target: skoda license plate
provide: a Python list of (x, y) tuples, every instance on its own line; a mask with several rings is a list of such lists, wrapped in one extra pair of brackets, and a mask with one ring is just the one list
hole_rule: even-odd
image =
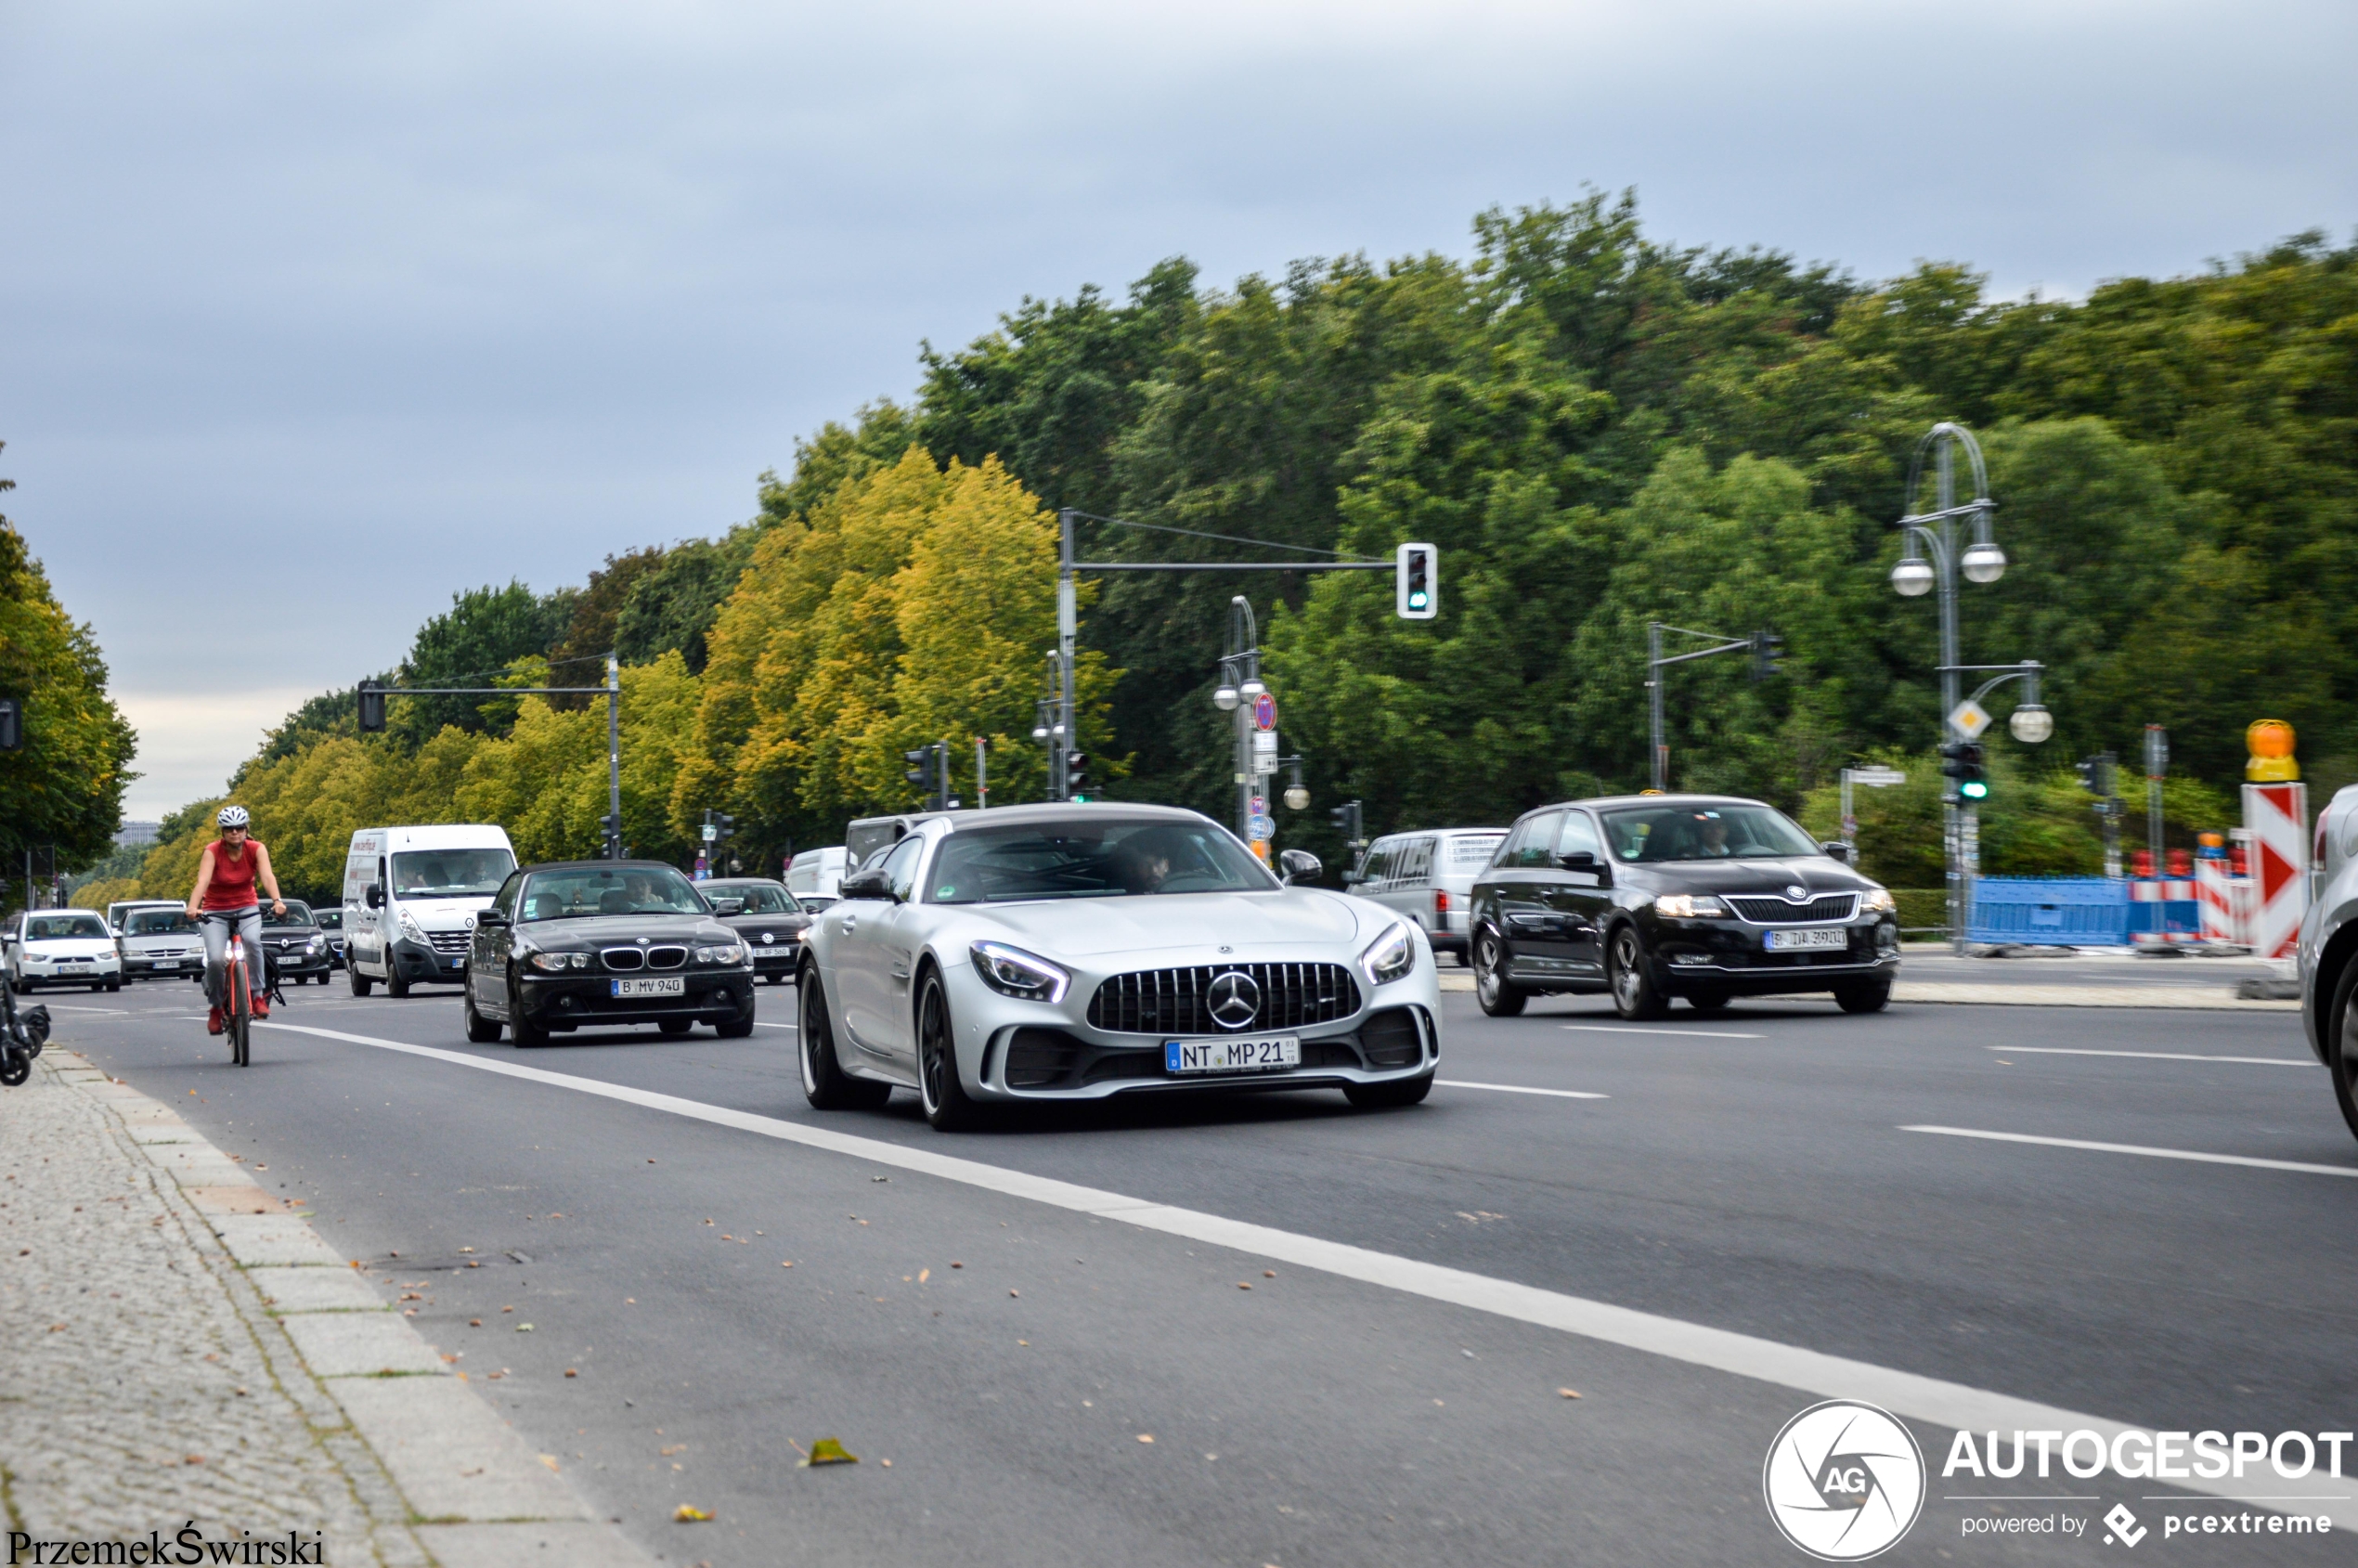
[(1847, 928), (1818, 928), (1814, 929), (1771, 929), (1766, 933), (1765, 943), (1768, 951), (1847, 949), (1848, 934)]
[(684, 978), (680, 977), (616, 979), (611, 980), (612, 995), (616, 998), (678, 996), (684, 994)]
[(1290, 1035), (1165, 1041), (1166, 1071), (1174, 1074), (1263, 1070), (1299, 1067), (1301, 1059), (1300, 1039)]

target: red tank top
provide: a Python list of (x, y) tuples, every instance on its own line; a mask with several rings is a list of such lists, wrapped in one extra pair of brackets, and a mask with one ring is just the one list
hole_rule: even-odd
[(259, 862), (258, 842), (249, 837), (240, 856), (233, 860), (221, 841), (215, 840), (206, 850), (213, 862), (213, 875), (201, 906), (208, 910), (239, 910), (257, 905), (256, 871)]

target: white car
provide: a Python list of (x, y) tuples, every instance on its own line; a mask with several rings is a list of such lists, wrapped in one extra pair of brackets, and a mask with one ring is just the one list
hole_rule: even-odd
[(800, 1054), (806, 1096), (821, 1109), (880, 1106), (896, 1085), (917, 1090), (929, 1122), (942, 1130), (973, 1123), (987, 1104), (1103, 1099), (1116, 1095), (1197, 1090), (1340, 1088), (1359, 1107), (1414, 1105), (1430, 1092), (1440, 1049), (1438, 984), (1428, 938), (1414, 923), (1363, 899), (1289, 883), (1318, 871), (1315, 857), (1287, 850), (1281, 881), (1224, 828), (1192, 810), (1111, 803), (1027, 806), (928, 816), (886, 854), (843, 879), (839, 901), (812, 920), (798, 977)]
[(119, 943), (126, 980), (179, 977), (193, 980), (203, 978), (204, 951), (202, 933), (179, 902), (134, 907), (122, 915)]
[(15, 920), (7, 951), (7, 984), (20, 995), (42, 986), (75, 985), (111, 991), (120, 991), (123, 976), (121, 952), (102, 916), (95, 911), (66, 909), (25, 912)]

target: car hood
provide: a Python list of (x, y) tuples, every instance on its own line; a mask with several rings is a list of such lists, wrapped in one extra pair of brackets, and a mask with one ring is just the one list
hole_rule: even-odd
[(1864, 891), (1878, 885), (1856, 871), (1827, 856), (1796, 856), (1780, 860), (1736, 860), (1652, 862), (1624, 868), (1630, 880), (1657, 890), (1698, 893), (1784, 895), (1788, 888), (1798, 885), (1814, 893)]
[(690, 942), (726, 943), (737, 935), (714, 916), (683, 915), (608, 915), (528, 922), (517, 928), (518, 939), (540, 947), (602, 947), (636, 943), (641, 937), (656, 942)]
[(1132, 952), (1214, 945), (1233, 947), (1241, 954), (1280, 946), (1346, 944), (1398, 918), (1381, 908), (1315, 888), (1288, 888), (1272, 892), (1116, 897), (964, 907), (980, 920), (1004, 927), (1012, 941), (1049, 956), (1086, 957)]
[(798, 934), (810, 925), (810, 916), (804, 914), (762, 914), (716, 917), (741, 934), (757, 937), (767, 931), (782, 936)]
[(112, 938), (54, 938), (50, 939), (33, 939), (22, 944), (30, 955), (44, 958), (104, 956), (117, 952), (115, 941)]

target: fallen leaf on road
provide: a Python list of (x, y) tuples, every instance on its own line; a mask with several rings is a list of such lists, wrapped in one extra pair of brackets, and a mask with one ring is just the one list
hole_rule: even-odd
[(1241, 1290), (1245, 1290), (1250, 1291), (1253, 1288), (1249, 1282), (1238, 1282), (1237, 1288)]
[(202, 1455), (189, 1454), (185, 1457), (183, 1463), (187, 1465), (201, 1465), (206, 1462)]
[(470, 1319), (469, 1327), (479, 1327), (483, 1326), (481, 1318)]
[(1570, 1388), (1560, 1388), (1556, 1391), (1562, 1398), (1576, 1400), (1583, 1397), (1578, 1392)]
[(805, 1466), (813, 1466), (859, 1462), (858, 1457), (850, 1454), (836, 1438), (830, 1436), (816, 1440), (812, 1445), (809, 1458), (803, 1462)]
[(684, 1451), (688, 1445), (683, 1444), (662, 1447), (658, 1452), (664, 1457), (668, 1457), (679, 1452)]
[(917, 1283), (925, 1283), (929, 1277), (929, 1268), (920, 1269), (917, 1278)]
[(710, 1513), (687, 1504), (682, 1503), (676, 1510), (673, 1518), (676, 1523), (690, 1523), (709, 1522), (714, 1516)]
[(548, 1467), (552, 1472), (561, 1472), (561, 1466), (557, 1458), (553, 1456), (544, 1454), (538, 1456), (542, 1463)]
[(891, 1468), (892, 1462), (889, 1458), (886, 1458), (879, 1461), (884, 1468)]
[(1276, 1277), (1275, 1270), (1263, 1270), (1263, 1278), (1273, 1278)]
[(533, 1325), (527, 1322), (517, 1325), (514, 1331), (520, 1333), (533, 1331)]
[(953, 1269), (963, 1269), (963, 1262), (953, 1261), (950, 1266)]
[(577, 1377), (577, 1370), (574, 1368), (567, 1368), (564, 1373), (564, 1376), (569, 1379)]
[(784, 1268), (791, 1268), (795, 1264), (790, 1261), (782, 1261), (780, 1266)]
[(1011, 1289), (1009, 1292), (1011, 1298), (1019, 1298), (1019, 1290)]
[(1151, 1445), (1156, 1441), (1151, 1434), (1139, 1434), (1136, 1439), (1139, 1444), (1146, 1445)]

